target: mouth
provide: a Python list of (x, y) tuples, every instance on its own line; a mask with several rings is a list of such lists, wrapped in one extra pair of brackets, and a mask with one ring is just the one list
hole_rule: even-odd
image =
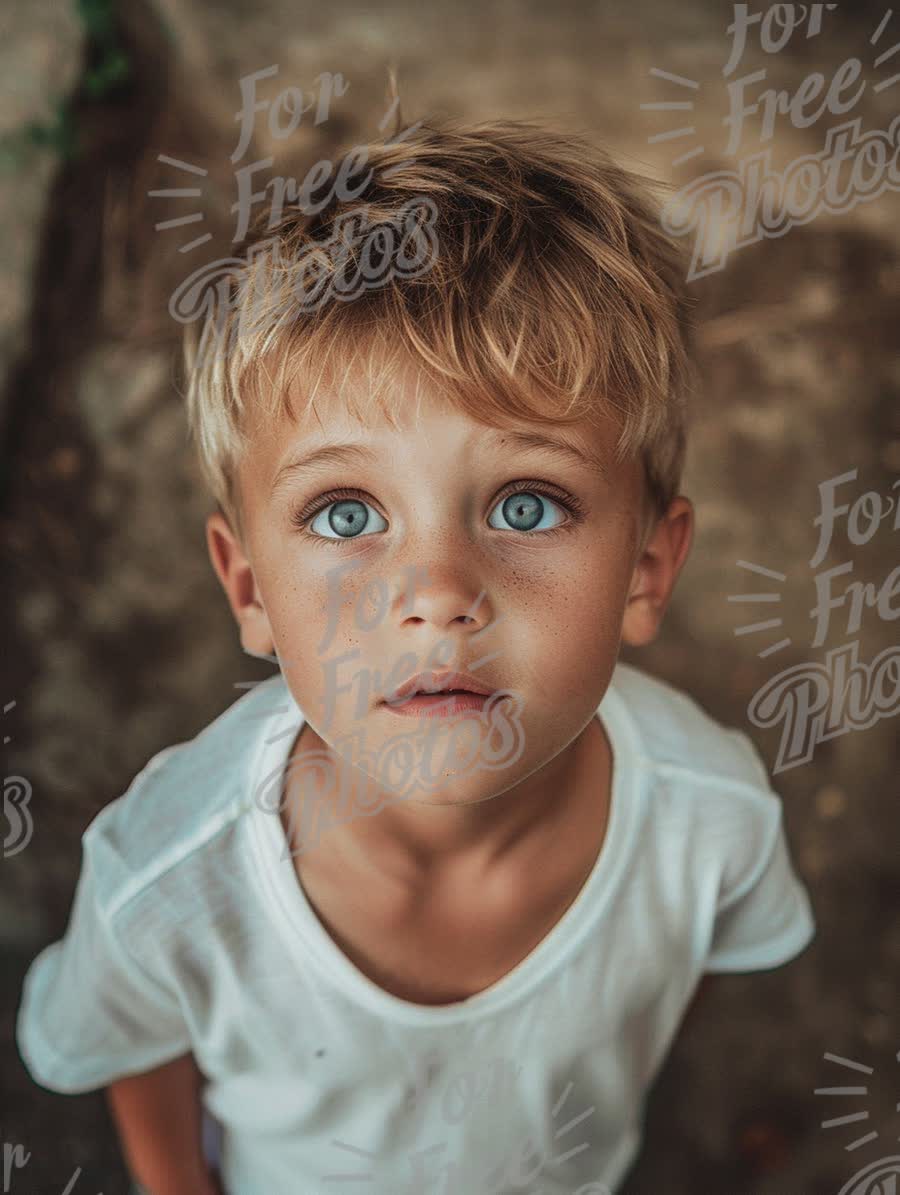
[(494, 688), (470, 674), (458, 671), (444, 671), (417, 674), (402, 684), (394, 691), (385, 695), (381, 703), (395, 714), (411, 716), (449, 716), (470, 711), (480, 711)]

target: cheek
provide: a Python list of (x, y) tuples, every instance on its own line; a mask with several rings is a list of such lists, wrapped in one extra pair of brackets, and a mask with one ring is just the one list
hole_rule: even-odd
[(367, 655), (371, 653), (379, 628), (385, 627), (389, 612), (377, 599), (378, 585), (366, 583), (364, 570), (341, 571), (339, 562), (330, 561), (326, 564), (305, 564), (300, 578), (288, 568), (273, 569), (269, 576), (269, 599), (266, 606), (275, 639), (292, 668), (291, 681), (295, 696), (302, 692), (308, 701), (319, 694), (326, 683), (334, 690), (337, 677), (341, 685), (353, 683), (353, 694), (342, 691), (335, 694), (337, 707), (356, 701), (356, 689), (365, 687), (364, 682), (353, 674), (366, 672)]
[(570, 681), (582, 676), (595, 674), (598, 668), (618, 650), (622, 618), (616, 593), (600, 593), (595, 590), (590, 593), (584, 591), (576, 595), (573, 591), (567, 592), (565, 601), (557, 611), (542, 620), (528, 633), (536, 647), (529, 651), (535, 670), (545, 677), (549, 687), (564, 692)]
[(596, 550), (573, 552), (549, 565), (537, 559), (532, 564), (519, 562), (510, 568), (509, 579), (505, 581), (498, 605), (499, 612), (509, 611), (511, 616), (507, 625), (498, 629), (498, 639), (503, 637), (506, 648), (530, 671), (545, 677), (567, 675), (595, 667), (598, 660), (616, 650), (620, 634), (627, 580), (622, 569), (610, 569), (609, 552), (598, 550), (604, 545), (592, 545)]
[(291, 552), (271, 550), (257, 561), (257, 580), (274, 639), (284, 661), (290, 661), (298, 672), (307, 668), (315, 662), (318, 642), (322, 637), (324, 625), (324, 585), (310, 579), (308, 569), (300, 566)]

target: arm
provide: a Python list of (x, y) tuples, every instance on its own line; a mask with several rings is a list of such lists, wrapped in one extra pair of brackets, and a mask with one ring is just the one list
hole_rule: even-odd
[(146, 1073), (127, 1076), (109, 1084), (107, 1098), (128, 1166), (134, 1180), (152, 1195), (223, 1195), (217, 1176), (210, 1171), (203, 1154), (200, 1093), (202, 1078), (192, 1054), (188, 1053)]

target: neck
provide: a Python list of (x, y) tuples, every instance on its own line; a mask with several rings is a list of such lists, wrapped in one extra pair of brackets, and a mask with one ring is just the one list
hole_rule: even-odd
[[(386, 805), (374, 817), (359, 816), (339, 823), (337, 805), (350, 768), (353, 794), (364, 794), (364, 807), (374, 807), (379, 791), (372, 778), (338, 757), (307, 722), (295, 741), (292, 760), (309, 751), (326, 752), (339, 782), (328, 795), (311, 784), (305, 794), (290, 792), (288, 801), (322, 801), (331, 815), (328, 830), (312, 849), (326, 852), (356, 872), (373, 872), (406, 888), (428, 887), (451, 876), (476, 878), (530, 856), (529, 847), (545, 842), (555, 826), (561, 823), (579, 798), (593, 799), (609, 772), (611, 756), (604, 728), (594, 714), (576, 737), (538, 770), (507, 789), (469, 802), (411, 799)], [(294, 826), (304, 825), (294, 803)]]

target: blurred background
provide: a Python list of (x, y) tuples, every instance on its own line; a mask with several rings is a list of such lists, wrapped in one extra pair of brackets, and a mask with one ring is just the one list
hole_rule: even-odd
[[(191, 737), (272, 668), (245, 655), (205, 552), (203, 521), (210, 507), (186, 438), (177, 362), (182, 327), (169, 312), (170, 294), (196, 268), (232, 253), (241, 77), (277, 66), (256, 88), (270, 103), (288, 85), (311, 94), (322, 71), (340, 72), (349, 86), (318, 126), (309, 112), (288, 139), (273, 138), (263, 112), (243, 163), (273, 158), (270, 175), (301, 178), (314, 162), (379, 136), (391, 62), (397, 69), (405, 124), (430, 116), (546, 118), (604, 144), (627, 166), (679, 189), (769, 149), (773, 171), (822, 150), (829, 129), (858, 117), (864, 130), (888, 130), (899, 109), (900, 15), (871, 2), (816, 7), (778, 50), (779, 24), (751, 25), (741, 64), (726, 78), (734, 6), (709, 0), (565, 0), (553, 6), (525, 0), (313, 4), (294, 0), (4, 0), (0, 16), (0, 391), (6, 664), (3, 681), (6, 811), (0, 881), (2, 1139), (32, 1153), (17, 1189), (61, 1192), (79, 1166), (78, 1192), (126, 1191), (126, 1176), (102, 1093), (59, 1097), (36, 1086), (25, 1071), (12, 1038), (24, 971), (38, 950), (64, 932), (80, 864), (80, 834), (158, 749)], [(623, 658), (687, 691), (720, 721), (751, 733), (783, 799), (790, 847), (814, 905), (819, 934), (799, 960), (769, 973), (724, 977), (685, 1027), (651, 1095), (645, 1146), (624, 1195), (836, 1195), (862, 1167), (900, 1151), (900, 802), (897, 703), (818, 744), (806, 760), (777, 770), (783, 725), (755, 726), (748, 711), (758, 690), (788, 668), (823, 665), (828, 651), (854, 643), (864, 665), (897, 644), (900, 598), (891, 598), (900, 537), (886, 503), (900, 474), (899, 203), (896, 188), (870, 191), (793, 229), (734, 250), (721, 268), (694, 279), (701, 364), (684, 488), (697, 507), (696, 539), (658, 642)], [(739, 147), (728, 147), (729, 80), (765, 69), (748, 98), (769, 86), (793, 96), (814, 71), (825, 83), (796, 119), (781, 111), (766, 141), (759, 114), (747, 115)], [(814, 645), (817, 574), (849, 561), (833, 592), (855, 581), (873, 587), (855, 626), (845, 605), (833, 610), (823, 643)], [(838, 504), (872, 494), (857, 511), (855, 540), (839, 516), (828, 552), (813, 568), (821, 485), (855, 470), (835, 491)], [(860, 81), (839, 93), (853, 107), (813, 115), (844, 61), (857, 57)], [(843, 1081), (866, 1085), (867, 1095), (826, 1100), (813, 1091)], [(199, 186), (200, 199), (152, 197), (151, 190)], [(824, 1058), (828, 1052), (872, 1069), (856, 1076)], [(889, 658), (882, 691), (897, 690), (900, 666)], [(868, 1118), (824, 1128), (821, 1122), (867, 1112)], [(186, 253), (179, 248), (209, 232), (209, 241)], [(195, 222), (159, 228), (192, 212)]]

